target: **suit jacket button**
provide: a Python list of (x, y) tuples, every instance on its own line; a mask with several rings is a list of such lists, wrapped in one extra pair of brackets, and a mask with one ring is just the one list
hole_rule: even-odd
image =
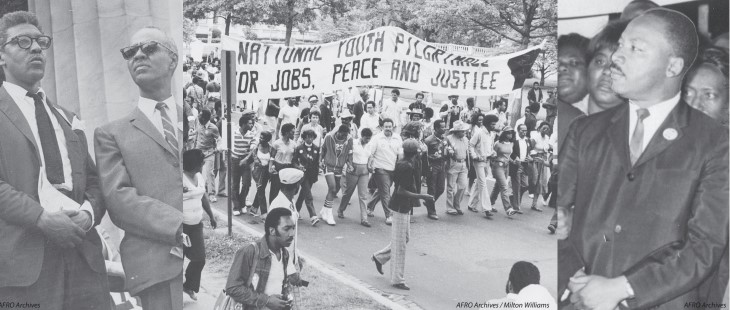
[(627, 177), (629, 181), (633, 181), (635, 179), (635, 175), (634, 174), (630, 172), (630, 173), (627, 174)]
[(622, 229), (621, 225), (616, 225), (614, 231), (617, 234), (621, 233)]

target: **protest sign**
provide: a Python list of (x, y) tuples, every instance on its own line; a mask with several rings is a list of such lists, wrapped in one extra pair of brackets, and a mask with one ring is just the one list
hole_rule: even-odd
[(529, 71), (541, 45), (514, 53), (489, 57), (477, 57), (447, 51), (395, 27), (382, 27), (353, 37), (325, 44), (290, 46), (263, 44), (259, 42), (225, 37), (222, 41), (223, 50), (235, 51), (236, 79), (237, 93), (241, 96), (251, 96), (259, 98), (278, 98), (329, 92), (353, 86), (376, 85), (412, 89), (438, 93), (468, 96), (485, 96), (506, 94), (513, 90), (516, 80), (524, 80), (524, 72)]

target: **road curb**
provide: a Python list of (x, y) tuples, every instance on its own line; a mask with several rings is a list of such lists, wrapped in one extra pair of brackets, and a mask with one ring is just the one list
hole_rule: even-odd
[[(391, 309), (402, 310), (422, 310), (422, 308), (414, 302), (406, 299), (403, 295), (393, 294), (379, 290), (335, 267), (307, 254), (306, 252), (300, 250), (300, 254), (305, 260), (307, 264), (338, 281), (370, 297), (382, 305)], [(259, 237), (263, 236), (263, 233), (234, 220), (232, 230), (237, 233), (247, 234)], [(215, 208), (211, 208), (216, 217), (222, 219), (228, 216)]]

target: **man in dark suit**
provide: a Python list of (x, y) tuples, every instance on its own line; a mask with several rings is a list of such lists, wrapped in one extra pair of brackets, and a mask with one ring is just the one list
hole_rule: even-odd
[[(110, 305), (108, 282), (100, 238), (94, 228), (105, 214), (95, 166), (89, 154), (84, 134), (79, 127), (80, 121), (70, 112), (50, 102), (39, 84), (45, 73), (46, 49), (51, 47), (51, 38), (42, 33), (35, 15), (27, 12), (13, 12), (0, 17), (0, 63), (6, 78), (0, 90), (0, 206), (0, 299), (5, 302), (38, 304), (41, 309), (109, 309)], [(63, 196), (70, 198), (61, 205), (61, 201)], [(39, 192), (39, 180), (43, 185)]]
[(614, 309), (620, 305), (634, 309), (656, 307), (660, 309), (682, 309), (692, 302), (702, 301), (697, 289), (715, 273), (728, 240), (728, 131), (718, 123), (688, 105), (680, 97), (681, 81), (697, 55), (698, 39), (694, 25), (687, 17), (675, 11), (664, 9), (653, 9), (634, 19), (622, 34), (619, 47), (612, 57), (611, 76), (614, 90), (630, 102), (603, 112), (576, 119), (571, 126), (560, 154), (559, 207), (565, 216), (561, 216), (560, 233), (568, 233), (569, 246), (559, 249), (560, 260), (580, 262), (584, 266), (569, 266), (558, 271), (573, 273), (567, 286), (572, 293), (571, 300), (578, 309)]
[(540, 84), (538, 82), (534, 82), (533, 85), (532, 89), (528, 92), (528, 100), (529, 104), (542, 102), (543, 96), (543, 95), (539, 87)]
[(182, 108), (172, 96), (172, 78), (178, 61), (176, 44), (160, 29), (146, 26), (132, 35), (131, 46), (122, 49), (122, 55), (127, 61), (128, 68), (134, 82), (138, 85), (140, 96), (137, 107), (129, 115), (98, 128), (95, 133), (96, 160), (99, 167), (102, 189), (111, 220), (126, 232), (120, 248), (121, 259), (126, 275), (126, 287), (132, 295), (140, 296), (143, 309), (167, 310), (182, 309), (183, 233), (182, 169), (180, 162), (182, 143)]

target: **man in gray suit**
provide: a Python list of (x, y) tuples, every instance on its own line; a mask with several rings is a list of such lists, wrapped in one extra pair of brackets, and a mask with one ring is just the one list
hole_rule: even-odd
[[(109, 290), (100, 237), (94, 228), (105, 214), (95, 166), (89, 153), (84, 133), (80, 129), (77, 118), (70, 112), (50, 102), (40, 84), (45, 72), (46, 50), (51, 47), (51, 38), (43, 34), (34, 14), (26, 12), (11, 12), (0, 18), (0, 66), (5, 74), (5, 80), (0, 88), (0, 194), (0, 301), (10, 303), (17, 308), (18, 304), (43, 309), (110, 309)], [(56, 193), (55, 198), (49, 198), (49, 192)], [(39, 180), (44, 185), (39, 192)], [(67, 198), (62, 211), (61, 202)]]
[(95, 146), (97, 163), (99, 167), (102, 189), (112, 221), (126, 232), (120, 247), (121, 258), (126, 276), (126, 287), (132, 294), (141, 297), (143, 309), (182, 309), (182, 269), (183, 263), (182, 238), (182, 171), (180, 162), (181, 136), (182, 107), (177, 104), (172, 95), (172, 79), (178, 60), (176, 45), (172, 39), (159, 29), (147, 26), (132, 35), (131, 46), (121, 49), (122, 55), (127, 61), (128, 69), (134, 82), (138, 85), (140, 96), (137, 107), (127, 116), (98, 128), (95, 133)]

